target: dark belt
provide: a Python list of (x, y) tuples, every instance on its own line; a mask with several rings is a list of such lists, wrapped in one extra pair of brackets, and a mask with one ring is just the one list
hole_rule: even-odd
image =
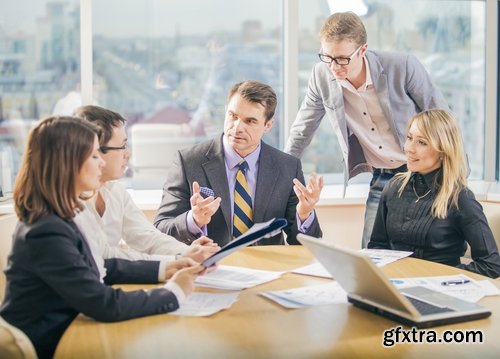
[(374, 168), (374, 174), (394, 174), (407, 171), (407, 165), (405, 164), (401, 166), (400, 167), (391, 169), (381, 168)]

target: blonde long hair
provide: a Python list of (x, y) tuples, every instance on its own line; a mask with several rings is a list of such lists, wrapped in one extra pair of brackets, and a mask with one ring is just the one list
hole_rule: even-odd
[[(445, 110), (439, 109), (432, 109), (423, 111), (411, 118), (408, 124), (408, 129), (415, 123), (418, 128), (429, 142), (430, 146), (440, 153), (442, 177), (442, 183), (435, 183), (437, 190), (437, 195), (432, 205), (432, 213), (433, 217), (442, 219), (446, 218), (451, 204), (458, 209), (458, 197), (461, 190), (467, 186), (467, 165), (461, 133), (457, 121), (451, 113)], [(404, 189), (408, 184), (412, 174), (410, 170), (406, 172), (395, 175), (402, 180), (402, 182), (398, 192), (400, 196)]]

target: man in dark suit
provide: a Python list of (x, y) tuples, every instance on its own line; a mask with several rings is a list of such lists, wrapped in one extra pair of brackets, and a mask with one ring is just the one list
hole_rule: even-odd
[[(323, 186), (323, 179), (313, 174), (305, 187), (300, 160), (268, 145), (261, 140), (262, 136), (272, 128), (274, 114), (277, 102), (276, 95), (271, 87), (255, 81), (246, 81), (234, 85), (229, 92), (224, 125), (224, 135), (178, 152), (170, 169), (163, 191), (163, 197), (154, 224), (160, 230), (188, 244), (201, 235), (207, 235), (221, 246), (231, 241), (235, 235), (234, 213), (235, 187), (239, 187), (237, 176), (241, 162), (247, 162), (243, 171), (250, 201), (251, 221), (248, 226), (277, 217), (287, 218), (288, 224), (285, 230), (288, 244), (297, 244), (296, 235), (301, 232), (318, 237), (322, 235), (314, 210)], [(261, 240), (258, 244), (284, 244), (284, 239), (282, 233), (270, 238)]]

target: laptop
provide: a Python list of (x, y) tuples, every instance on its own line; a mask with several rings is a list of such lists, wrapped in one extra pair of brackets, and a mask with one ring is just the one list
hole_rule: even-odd
[(297, 240), (311, 251), (314, 256), (339, 283), (348, 294), (348, 301), (358, 307), (389, 318), (401, 323), (419, 328), (424, 328), (485, 318), (491, 315), (490, 310), (474, 303), (467, 302), (423, 287), (416, 286), (398, 290), (374, 263), (369, 258), (355, 251), (340, 247), (310, 236), (298, 234)]

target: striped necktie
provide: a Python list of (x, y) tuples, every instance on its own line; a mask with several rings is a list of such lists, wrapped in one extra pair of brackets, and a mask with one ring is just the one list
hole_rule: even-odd
[(239, 168), (236, 177), (234, 196), (234, 206), (233, 229), (233, 237), (238, 237), (249, 229), (253, 224), (253, 219), (252, 200), (248, 184), (246, 180), (245, 173), (248, 168), (248, 163), (243, 160), (238, 164)]

